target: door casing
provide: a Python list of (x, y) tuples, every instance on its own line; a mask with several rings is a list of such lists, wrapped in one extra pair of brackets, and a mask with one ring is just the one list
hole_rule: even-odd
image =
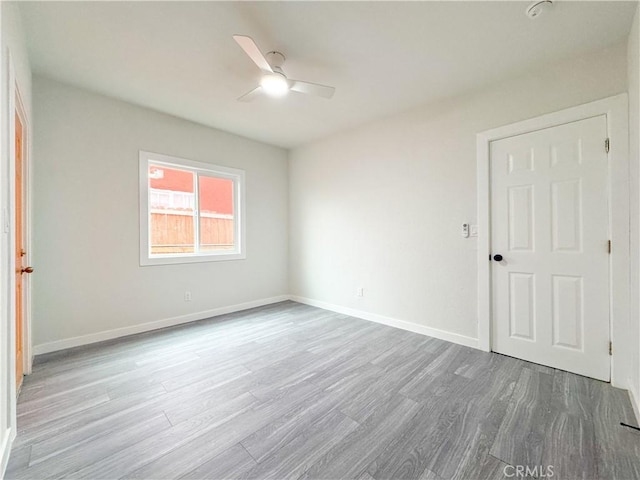
[[(19, 87), (16, 82), (14, 95), (15, 101), (14, 111), (20, 118), (23, 128), (22, 186), (23, 194), (22, 202), (23, 230), (23, 244), (27, 253), (23, 261), (28, 266), (31, 259), (31, 211), (30, 207), (31, 203), (30, 148), (30, 124), (22, 100)], [(32, 358), (30, 337), (31, 325), (31, 275), (23, 275), (22, 281), (23, 289), (22, 333), (23, 371), (25, 375), (31, 374)], [(12, 160), (12, 185), (15, 185), (16, 170), (15, 169), (16, 161), (15, 154)], [(16, 219), (14, 218), (12, 232), (15, 232)], [(13, 216), (17, 205), (13, 204)], [(15, 121), (13, 127), (15, 142)], [(14, 264), (17, 263), (17, 259), (13, 258)]]
[[(28, 253), (25, 262), (30, 260), (32, 229), (32, 207), (31, 142), (31, 123), (22, 99), (11, 52), (8, 52), (8, 140), (9, 146), (8, 179), (8, 201), (0, 212), (0, 227), (5, 230), (7, 242), (8, 259), (8, 277), (2, 281), (8, 288), (7, 296), (8, 300), (7, 311), (9, 334), (9, 379), (8, 391), (10, 400), (9, 425), (14, 437), (16, 433), (16, 411), (15, 344), (16, 340), (15, 323), (16, 310), (15, 305), (16, 289), (14, 272), (16, 267), (15, 250), (15, 233), (16, 224), (14, 199), (15, 195), (15, 112), (19, 112), (23, 122), (23, 182), (27, 193), (24, 198), (23, 210), (24, 218), (24, 241)], [(23, 373), (29, 375), (32, 370), (31, 319), (31, 278), (26, 274), (23, 283), (25, 299), (23, 317)]]
[(609, 229), (612, 246), (610, 265), (610, 336), (613, 346), (611, 364), (611, 385), (621, 388), (629, 388), (630, 362), (633, 345), (625, 335), (629, 325), (630, 279), (629, 244), (629, 220), (630, 216), (628, 138), (628, 99), (626, 93), (486, 131), (477, 134), (478, 250), (477, 254), (478, 272), (478, 332), (479, 348), (491, 352), (492, 296), (491, 265), (488, 258), (491, 253), (490, 152), (490, 142), (605, 114), (607, 121), (607, 135), (610, 140), (609, 163)]

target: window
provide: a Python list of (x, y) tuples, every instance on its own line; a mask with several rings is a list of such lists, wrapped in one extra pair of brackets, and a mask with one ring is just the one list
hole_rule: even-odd
[(140, 151), (140, 265), (148, 265), (240, 259), (245, 259), (243, 217), (244, 171)]

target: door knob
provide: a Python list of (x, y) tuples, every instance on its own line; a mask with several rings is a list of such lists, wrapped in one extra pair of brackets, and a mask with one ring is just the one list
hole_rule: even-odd
[(493, 256), (493, 259), (498, 262), (502, 261), (503, 260), (503, 256), (499, 254), (497, 254)]
[(33, 267), (25, 267), (21, 268), (21, 273), (32, 273), (34, 271)]

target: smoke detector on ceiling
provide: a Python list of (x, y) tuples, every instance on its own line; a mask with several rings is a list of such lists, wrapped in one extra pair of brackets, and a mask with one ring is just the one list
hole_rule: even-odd
[(545, 10), (553, 4), (553, 0), (540, 0), (542, 1), (537, 1), (531, 4), (526, 10), (526, 14), (530, 19), (534, 19), (541, 15)]

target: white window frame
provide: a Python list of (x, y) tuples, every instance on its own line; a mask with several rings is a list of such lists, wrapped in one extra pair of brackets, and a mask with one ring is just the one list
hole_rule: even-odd
[[(144, 151), (139, 151), (139, 180), (140, 258), (140, 266), (194, 263), (217, 261), (240, 260), (246, 259), (245, 224), (245, 174), (243, 170), (184, 159), (167, 155)], [(229, 179), (234, 182), (234, 195), (233, 202), (235, 219), (234, 224), (234, 233), (235, 249), (217, 252), (168, 254), (151, 254), (150, 243), (150, 210), (149, 199), (150, 191), (148, 173), (150, 164), (158, 165), (190, 171), (199, 174)], [(199, 210), (196, 201), (196, 208), (194, 214), (199, 226)], [(194, 243), (200, 242), (197, 235)], [(196, 233), (200, 230), (197, 226)]]

